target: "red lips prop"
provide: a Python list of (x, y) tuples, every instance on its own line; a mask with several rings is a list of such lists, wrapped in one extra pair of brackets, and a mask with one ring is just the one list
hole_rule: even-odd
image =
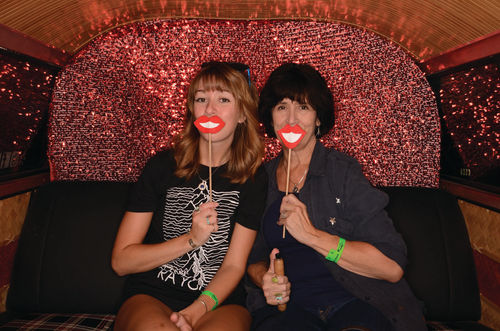
[(304, 136), (306, 132), (298, 125), (290, 126), (288, 123), (287, 125), (278, 131), (278, 135), (279, 135), (283, 143), (287, 148), (292, 149), (298, 145)]
[(200, 132), (205, 133), (216, 133), (220, 131), (225, 125), (224, 121), (217, 116), (214, 116), (208, 117), (204, 115), (200, 117), (194, 122), (194, 123)]

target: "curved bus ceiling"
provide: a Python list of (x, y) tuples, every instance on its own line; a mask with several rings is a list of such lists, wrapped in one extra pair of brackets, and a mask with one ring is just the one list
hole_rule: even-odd
[(310, 0), (202, 0), (33, 0), (1, 0), (0, 23), (69, 54), (73, 54), (98, 35), (115, 27), (132, 22), (162, 18), (252, 19), (296, 19), (334, 21), (362, 27), (373, 31), (404, 47), (418, 61), (423, 61), (500, 31), (500, 1), (496, 0)]

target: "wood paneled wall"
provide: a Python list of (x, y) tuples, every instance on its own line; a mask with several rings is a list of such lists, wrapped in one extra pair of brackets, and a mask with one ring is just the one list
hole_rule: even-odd
[(462, 200), (458, 201), (466, 222), (474, 254), (481, 296), (482, 312), (482, 317), (481, 322), (495, 330), (500, 330), (500, 213), (494, 211)]
[(10, 274), (14, 257), (15, 251), (17, 247), (17, 243), (26, 214), (31, 194), (31, 192), (27, 192), (4, 199), (0, 201), (0, 312), (5, 311), (5, 304), (10, 278)]

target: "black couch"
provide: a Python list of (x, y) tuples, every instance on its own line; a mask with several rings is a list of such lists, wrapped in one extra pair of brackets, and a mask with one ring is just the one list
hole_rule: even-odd
[[(115, 275), (110, 266), (110, 257), (113, 243), (124, 209), (130, 184), (111, 182), (54, 182), (36, 189), (33, 193), (17, 251), (7, 301), (7, 312), (0, 316), (0, 330), (16, 330), (28, 325), (40, 325), (33, 329), (44, 330), (55, 329), (65, 323), (69, 330), (107, 330), (111, 325), (118, 307), (124, 279)], [(481, 314), (479, 294), (472, 253), (464, 220), (455, 198), (446, 192), (437, 189), (393, 187), (382, 189), (390, 195), (390, 203), (387, 210), (394, 221), (396, 227), (406, 240), (410, 262), (405, 276), (419, 299), (423, 301), (430, 330), (492, 330), (478, 323)]]

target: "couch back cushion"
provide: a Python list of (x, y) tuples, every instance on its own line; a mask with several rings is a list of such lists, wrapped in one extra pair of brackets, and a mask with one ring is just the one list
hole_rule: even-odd
[(7, 302), (7, 308), (12, 311), (109, 313), (115, 312), (119, 304), (124, 279), (116, 275), (111, 268), (110, 261), (113, 242), (124, 211), (130, 184), (113, 182), (53, 182), (39, 188), (33, 192), (30, 204), (21, 235), (14, 265)]
[(405, 275), (416, 296), (424, 302), (426, 316), (429, 320), (446, 321), (477, 321), (480, 317), (480, 303), (479, 292), (475, 268), (467, 230), (464, 219), (455, 197), (444, 191), (436, 189), (409, 187), (385, 187), (384, 191), (389, 194), (390, 200), (387, 211), (393, 220), (395, 227), (403, 236), (407, 245), (409, 262)]

